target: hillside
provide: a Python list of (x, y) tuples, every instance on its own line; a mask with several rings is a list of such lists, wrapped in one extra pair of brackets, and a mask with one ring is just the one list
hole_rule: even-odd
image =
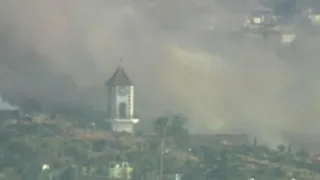
[[(145, 136), (141, 134), (137, 135), (132, 135), (124, 133), (115, 133), (107, 132), (92, 126), (82, 127), (73, 121), (56, 117), (49, 117), (45, 115), (37, 115), (30, 117), (29, 121), (10, 120), (3, 124), (1, 129), (0, 164), (2, 175), (14, 180), (27, 179), (34, 179), (40, 172), (41, 164), (49, 164), (53, 172), (59, 172), (56, 178), (61, 180), (70, 179), (70, 175), (66, 175), (67, 170), (70, 165), (78, 167), (80, 175), (103, 177), (108, 176), (108, 168), (119, 162), (128, 162), (134, 169), (133, 178), (140, 179), (148, 176), (152, 173), (157, 175), (159, 164), (160, 140), (158, 135)], [(178, 173), (184, 174), (181, 178), (186, 180), (194, 178), (201, 179), (206, 179), (210, 177), (223, 178), (225, 173), (230, 180), (238, 178), (245, 179), (254, 176), (260, 179), (268, 178), (283, 179), (294, 177), (304, 180), (320, 179), (320, 163), (315, 155), (310, 155), (306, 152), (292, 153), (289, 147), (279, 146), (278, 150), (272, 150), (260, 145), (223, 144), (225, 146), (217, 146), (217, 139), (227, 136), (218, 136), (212, 139), (201, 136), (196, 136), (196, 142), (193, 135), (190, 137), (181, 126), (168, 126), (168, 133), (165, 139), (164, 174), (168, 175)]]

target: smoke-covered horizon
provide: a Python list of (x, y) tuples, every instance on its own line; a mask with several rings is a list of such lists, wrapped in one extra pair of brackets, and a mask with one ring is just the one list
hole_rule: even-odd
[[(317, 38), (309, 38), (299, 44), (279, 58), (278, 47), (267, 42), (242, 41), (229, 37), (226, 30), (232, 32), (240, 26), (251, 5), (248, 1), (205, 1), (178, 0), (170, 1), (123, 1), (47, 0), (31, 0), (27, 2), (16, 0), (0, 0), (0, 93), (12, 103), (21, 104), (23, 100), (32, 98), (49, 108), (53, 106), (83, 108), (89, 108), (104, 111), (106, 90), (103, 84), (113, 72), (122, 57), (124, 67), (136, 86), (136, 109), (138, 114), (145, 119), (155, 117), (168, 110), (184, 114), (190, 118), (190, 131), (195, 132), (218, 132), (240, 130), (260, 136), (270, 141), (280, 137), (283, 131), (317, 132), (319, 114), (317, 110), (320, 95), (317, 69), (319, 53), (317, 49), (319, 42)], [(218, 29), (219, 35), (209, 31), (214, 28)]]

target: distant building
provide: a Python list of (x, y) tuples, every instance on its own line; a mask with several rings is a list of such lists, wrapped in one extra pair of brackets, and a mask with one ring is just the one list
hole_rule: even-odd
[(264, 10), (257, 10), (252, 12), (248, 14), (244, 25), (246, 26), (250, 25), (254, 26), (252, 25), (260, 26), (273, 25), (277, 22), (277, 18), (273, 13), (271, 10), (267, 9), (262, 9)]
[(133, 84), (121, 66), (119, 66), (115, 72), (111, 77), (105, 84), (107, 88), (107, 119), (110, 123), (112, 127), (112, 131), (117, 132), (124, 132), (133, 133), (134, 129), (134, 124), (138, 123), (140, 120), (134, 117), (134, 88)]
[(119, 164), (115, 164), (114, 167), (109, 168), (109, 178), (116, 180), (124, 180), (122, 179), (130, 180), (132, 179), (132, 175), (133, 169), (129, 164), (128, 162), (123, 162)]
[(307, 12), (307, 16), (311, 24), (311, 25), (315, 26), (319, 26), (320, 24), (320, 14), (319, 12), (315, 12), (312, 8), (309, 8)]
[(245, 21), (243, 25), (244, 30), (245, 30), (250, 33), (267, 34), (271, 33), (271, 34), (275, 33), (279, 33), (278, 20), (278, 18), (274, 15), (272, 11), (268, 9), (260, 9), (262, 10), (257, 10), (252, 12), (248, 14)]
[(317, 134), (309, 133), (311, 134), (305, 133), (295, 132), (291, 133), (284, 133), (283, 136), (284, 140), (291, 143), (289, 144), (294, 152), (305, 151), (311, 153), (320, 153), (320, 141)]
[[(163, 180), (181, 180), (182, 178), (183, 174), (179, 173), (163, 173)], [(160, 177), (158, 173), (154, 172), (147, 172), (146, 175), (145, 179), (152, 180), (160, 180)]]
[(20, 117), (20, 111), (18, 110), (14, 110), (0, 109), (0, 121), (15, 120), (19, 119)]

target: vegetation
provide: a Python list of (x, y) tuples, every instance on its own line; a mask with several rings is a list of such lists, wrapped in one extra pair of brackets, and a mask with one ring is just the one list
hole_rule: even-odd
[[(133, 168), (132, 172), (127, 169), (120, 175), (124, 179), (143, 179), (148, 180), (156, 179), (159, 175), (161, 147), (161, 142), (165, 143), (162, 150), (163, 156), (163, 179), (174, 179), (174, 174), (181, 174), (181, 180), (223, 180), (248, 179), (253, 176), (257, 179), (287, 179), (291, 177), (305, 180), (320, 179), (320, 163), (305, 151), (301, 151), (295, 154), (291, 152), (291, 148), (280, 144), (277, 150), (272, 150), (258, 144), (257, 138), (251, 145), (235, 146), (229, 145), (222, 148), (215, 148), (211, 146), (193, 146), (188, 132), (185, 127), (187, 119), (181, 116), (173, 116), (169, 118), (164, 116), (157, 118), (154, 123), (154, 134), (144, 135), (140, 133), (135, 135), (124, 133), (112, 133), (78, 123), (59, 117), (50, 117), (43, 115), (34, 115), (28, 120), (13, 120), (2, 123), (0, 135), (0, 179), (21, 180), (49, 179), (51, 178), (59, 180), (81, 179), (80, 177), (107, 179), (111, 176), (110, 171), (113, 167), (121, 166), (123, 162), (128, 163), (128, 167)], [(48, 164), (51, 169), (42, 171), (42, 164)]]

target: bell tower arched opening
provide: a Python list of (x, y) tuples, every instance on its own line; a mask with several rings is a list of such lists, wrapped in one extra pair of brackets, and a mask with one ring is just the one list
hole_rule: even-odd
[(128, 106), (127, 108), (127, 103), (123, 102), (119, 103), (119, 118), (126, 118), (127, 116), (127, 112)]

